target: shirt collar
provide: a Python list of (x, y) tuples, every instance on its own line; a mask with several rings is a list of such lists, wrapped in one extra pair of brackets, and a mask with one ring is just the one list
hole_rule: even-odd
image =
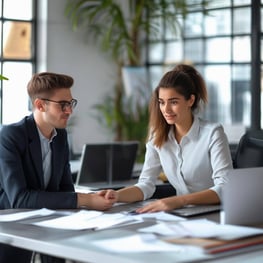
[(197, 137), (199, 132), (200, 125), (200, 121), (198, 117), (195, 115), (193, 115), (193, 123), (190, 129), (186, 135), (186, 137), (190, 138), (188, 139), (193, 139)]
[[(186, 135), (185, 134), (184, 138), (188, 138), (190, 140), (194, 139), (194, 138), (198, 137), (199, 130), (200, 126), (200, 121), (198, 116), (194, 115), (193, 116), (193, 123), (190, 129)], [(168, 137), (170, 137), (168, 138), (174, 140), (174, 129), (173, 125), (170, 129)]]
[(37, 127), (39, 135), (41, 140), (46, 140), (44, 141), (52, 142), (52, 141), (57, 134), (57, 133), (56, 129), (53, 129), (51, 138), (49, 139), (46, 138), (42, 133), (38, 127)]

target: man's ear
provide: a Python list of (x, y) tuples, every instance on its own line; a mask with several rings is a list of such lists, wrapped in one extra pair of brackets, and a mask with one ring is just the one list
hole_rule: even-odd
[(45, 112), (44, 101), (38, 98), (36, 100), (35, 98), (34, 104), (33, 102), (35, 109), (39, 109), (38, 110), (43, 112), (44, 110)]

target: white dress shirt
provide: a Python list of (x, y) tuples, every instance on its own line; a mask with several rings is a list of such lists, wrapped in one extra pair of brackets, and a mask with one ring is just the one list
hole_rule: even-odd
[(46, 188), (48, 184), (51, 177), (52, 172), (51, 167), (52, 154), (51, 145), (53, 139), (57, 134), (56, 130), (54, 129), (52, 134), (51, 139), (47, 139), (41, 132), (38, 127), (38, 131), (40, 138), (41, 149), (42, 157), (43, 170), (44, 182), (45, 188)]
[(171, 185), (176, 189), (177, 195), (181, 195), (201, 191), (206, 189), (210, 189), (216, 192), (221, 200), (222, 198), (222, 188), (227, 180), (227, 170), (233, 169), (231, 156), (227, 138), (224, 132), (222, 125), (208, 122), (203, 120), (195, 115), (192, 126), (187, 134), (182, 138), (180, 143), (178, 144), (175, 138), (173, 128), (169, 131), (168, 139), (161, 148), (156, 147), (151, 139), (146, 145), (146, 150), (145, 161), (143, 167), (142, 172), (136, 185), (143, 191), (144, 199), (150, 198), (155, 190), (155, 184), (159, 174), (163, 171)]

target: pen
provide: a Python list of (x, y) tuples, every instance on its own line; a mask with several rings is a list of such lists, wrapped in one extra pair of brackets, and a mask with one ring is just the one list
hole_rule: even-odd
[(133, 211), (129, 211), (128, 214), (131, 215), (135, 215), (139, 214), (135, 211), (137, 210), (131, 210)]
[(140, 214), (135, 211), (137, 210), (130, 210), (132, 211), (128, 211), (122, 212), (126, 215), (136, 215)]

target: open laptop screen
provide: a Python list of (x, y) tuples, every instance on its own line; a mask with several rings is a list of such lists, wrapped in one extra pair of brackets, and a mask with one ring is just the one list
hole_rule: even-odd
[(76, 185), (89, 185), (89, 183), (103, 182), (111, 184), (116, 181), (120, 181), (129, 180), (132, 178), (133, 167), (136, 159), (139, 142), (135, 141), (120, 141), (122, 142), (103, 143), (89, 144), (85, 144), (82, 151), (80, 169), (77, 176)]

